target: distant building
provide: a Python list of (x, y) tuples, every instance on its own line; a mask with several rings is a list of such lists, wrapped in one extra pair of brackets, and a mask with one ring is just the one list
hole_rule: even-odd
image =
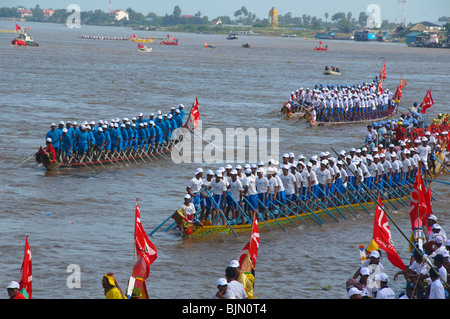
[(222, 22), (220, 18), (217, 20), (211, 21), (211, 24), (215, 25), (219, 25), (223, 23)]
[(29, 17), (33, 16), (33, 12), (31, 10), (24, 8), (19, 8), (18, 10), (19, 14), (20, 12), (21, 18)]
[(111, 15), (114, 19), (119, 21), (123, 19), (129, 20), (129, 13), (123, 10), (115, 10), (110, 12)]
[(46, 19), (50, 18), (55, 12), (54, 10), (48, 9), (43, 9), (42, 12), (43, 10), (44, 18)]

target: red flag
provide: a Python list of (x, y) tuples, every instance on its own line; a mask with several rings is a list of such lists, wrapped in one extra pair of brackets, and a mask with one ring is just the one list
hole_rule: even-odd
[(144, 45), (142, 43), (138, 43), (138, 48), (142, 49), (143, 47), (144, 49)]
[(397, 102), (398, 103), (400, 101), (402, 92), (402, 85), (400, 84), (397, 88), (397, 89), (394, 95), (393, 96), (393, 100)]
[(28, 236), (26, 236), (25, 246), (24, 257), (20, 272), (19, 285), (19, 289), (22, 294), (29, 299), (32, 299), (32, 259), (30, 247), (28, 241)]
[(403, 80), (401, 76), (400, 83), (401, 87), (404, 88), (407, 84), (407, 83), (404, 79)]
[(381, 82), (382, 78), (382, 75), (379, 76), (378, 87), (378, 93), (383, 94), (382, 81)]
[(200, 120), (200, 116), (199, 112), (198, 103), (197, 96), (190, 112), (189, 117), (184, 126), (185, 128), (189, 129), (189, 125), (191, 121), (193, 125), (193, 129), (195, 129), (198, 125)]
[(406, 267), (397, 252), (394, 246), (389, 227), (388, 223), (387, 218), (384, 212), (381, 208), (382, 207), (382, 203), (380, 198), (378, 198), (378, 204), (375, 215), (374, 222), (373, 238), (380, 248), (385, 251), (390, 262), (399, 269), (406, 270)]
[(136, 199), (136, 207), (135, 230), (135, 243), (137, 255), (143, 259), (147, 268), (146, 274), (145, 278), (147, 278), (150, 270), (150, 266), (154, 261), (157, 257), (157, 250), (153, 243), (149, 239), (142, 226), (140, 218), (140, 212), (139, 205)]
[(16, 26), (16, 31), (20, 30), (20, 27), (17, 23)]
[[(256, 212), (254, 218), (252, 229), (252, 233), (249, 242), (245, 246), (241, 252), (239, 259), (240, 268), (246, 271), (250, 272), (252, 267), (253, 269), (256, 264), (257, 257), (259, 246), (259, 237), (260, 239), (259, 230), (259, 226)], [(248, 256), (251, 263), (251, 267), (247, 267), (246, 267), (245, 262)], [(251, 269), (246, 269), (246, 268), (250, 268)]]
[(383, 61), (382, 74), (382, 78), (385, 79), (386, 79), (386, 70), (385, 61)]
[(416, 177), (411, 195), (410, 208), (410, 214), (411, 228), (414, 229), (415, 225), (419, 224), (423, 225), (426, 224), (426, 220), (431, 213), (428, 203), (429, 199), (429, 195), (427, 193), (420, 171), (421, 164), (419, 163), (418, 171)]
[(420, 106), (422, 108), (421, 113), (425, 113), (426, 110), (434, 104), (431, 94), (431, 87), (426, 94), (424, 99)]

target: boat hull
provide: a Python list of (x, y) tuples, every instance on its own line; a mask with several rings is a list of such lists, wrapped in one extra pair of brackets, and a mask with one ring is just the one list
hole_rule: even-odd
[[(216, 235), (227, 235), (237, 233), (247, 233), (251, 232), (252, 224), (244, 224), (242, 225), (232, 225), (231, 227), (227, 225), (208, 225), (200, 227), (194, 226), (190, 233), (182, 232), (182, 236), (186, 238), (205, 238), (212, 237)], [(289, 217), (281, 217), (276, 219), (270, 219), (266, 221), (259, 221), (259, 229), (265, 229), (269, 228), (275, 229), (280, 224), (284, 226), (289, 225), (294, 226), (293, 222), (302, 222), (302, 220), (309, 221), (314, 217), (311, 213), (299, 213), (298, 216), (294, 215), (290, 215)], [(367, 203), (359, 203), (348, 205), (336, 205), (337, 208), (333, 207), (328, 207), (328, 212), (324, 210), (318, 210), (313, 213), (318, 216), (323, 217), (328, 216), (329, 212), (336, 212), (338, 208), (340, 210), (351, 207), (355, 208), (362, 207), (375, 207), (377, 204), (372, 201), (368, 201)], [(383, 204), (388, 203), (388, 200), (382, 200)], [(405, 200), (410, 197), (405, 196), (401, 199)], [(395, 199), (391, 199), (393, 202)]]
[(324, 70), (324, 75), (338, 75), (338, 76), (342, 74), (339, 72), (334, 71), (330, 70), (326, 70), (325, 72)]

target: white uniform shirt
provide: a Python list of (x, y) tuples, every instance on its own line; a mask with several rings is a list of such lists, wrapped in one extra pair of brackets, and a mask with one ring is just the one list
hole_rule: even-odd
[(198, 193), (202, 187), (203, 183), (203, 182), (202, 178), (198, 179), (194, 177), (188, 183), (187, 187), (189, 187), (192, 193)]
[(267, 193), (267, 187), (269, 186), (269, 182), (267, 178), (265, 177), (260, 177), (262, 178), (257, 177), (255, 180), (256, 190), (258, 194), (265, 193)]
[(296, 193), (295, 184), (293, 184), (297, 181), (295, 177), (292, 173), (288, 173), (287, 175), (281, 174), (279, 177), (282, 182), (283, 186), (285, 190), (286, 195), (290, 195)]
[(236, 299), (247, 299), (247, 294), (245, 290), (243, 285), (239, 282), (235, 280), (233, 280), (228, 283), (228, 290), (230, 290), (234, 295)]
[(243, 189), (241, 181), (237, 178), (236, 181), (233, 182), (231, 179), (230, 183), (230, 187), (229, 191), (232, 197), (238, 202), (240, 201), (240, 191), (244, 190)]
[(223, 195), (223, 191), (224, 193), (227, 189), (227, 187), (225, 181), (222, 179), (220, 179), (218, 183), (216, 180), (216, 178), (213, 178), (210, 185), (212, 190), (212, 193), (215, 195)]

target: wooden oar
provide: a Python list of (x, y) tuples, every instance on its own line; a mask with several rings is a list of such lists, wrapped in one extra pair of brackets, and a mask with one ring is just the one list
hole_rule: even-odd
[[(268, 227), (272, 232), (272, 229), (266, 221), (262, 218), (261, 217), (258, 211), (256, 210), (258, 209), (255, 209), (255, 213), (257, 213), (260, 219), (262, 219), (264, 223), (268, 226)], [(245, 195), (243, 198), (245, 202), (246, 200), (247, 204), (251, 206), (250, 202), (245, 198)]]
[(286, 232), (286, 230), (279, 222), (266, 206), (261, 202), (259, 198), (258, 197), (258, 202), (262, 205), (271, 218), (276, 221), (281, 228)]
[[(338, 222), (339, 222), (339, 218), (338, 220), (331, 212), (321, 201), (312, 191), (311, 193), (313, 197), (318, 200), (316, 204), (312, 199), (310, 202), (317, 207), (328, 214), (329, 215), (335, 220)], [(318, 204), (319, 203), (321, 204)]]
[[(323, 225), (323, 221), (318, 217), (310, 207), (299, 198), (297, 199), (302, 202), (302, 203), (311, 213), (317, 220), (316, 221), (313, 217), (306, 213), (304, 213), (308, 216), (318, 224), (321, 226)], [(300, 210), (302, 210), (302, 208), (301, 207), (297, 205), (292, 201), (287, 198), (287, 202), (288, 201)]]
[[(292, 222), (294, 224), (297, 226), (299, 226), (280, 208), (282, 207), (278, 207), (279, 212)], [(279, 202), (277, 203), (284, 207), (284, 204), (283, 204), (276, 199), (274, 197), (274, 202)], [(303, 219), (301, 219), (304, 223), (310, 227), (311, 227), (310, 225), (306, 223)]]
[[(309, 227), (311, 227), (307, 222), (296, 213), (293, 211), (286, 205), (275, 199), (275, 201), (283, 207), (284, 207), (290, 211), (292, 213), (298, 218), (302, 221)], [(281, 208), (280, 211), (281, 212), (287, 217), (287, 216), (283, 211)]]
[(160, 228), (171, 218), (173, 214), (171, 215), (166, 219), (157, 227), (148, 235), (151, 236)]
[(327, 198), (328, 198), (328, 199), (335, 208), (341, 215), (346, 221), (347, 219), (344, 214), (340, 211), (334, 203), (327, 195), (322, 189), (319, 184), (319, 186), (318, 187), (322, 194)]
[[(228, 226), (229, 226), (236, 238), (237, 237), (238, 237), (236, 233), (231, 225), (228, 221), (225, 215), (221, 209), (219, 207), (219, 210)], [(209, 191), (205, 188), (206, 191), (211, 198), (211, 199), (218, 208), (219, 206), (212, 196)]]
[(28, 158), (21, 162), (17, 165), (13, 168), (16, 168), (18, 167), (29, 160), (35, 156), (37, 154), (34, 154), (32, 155)]

